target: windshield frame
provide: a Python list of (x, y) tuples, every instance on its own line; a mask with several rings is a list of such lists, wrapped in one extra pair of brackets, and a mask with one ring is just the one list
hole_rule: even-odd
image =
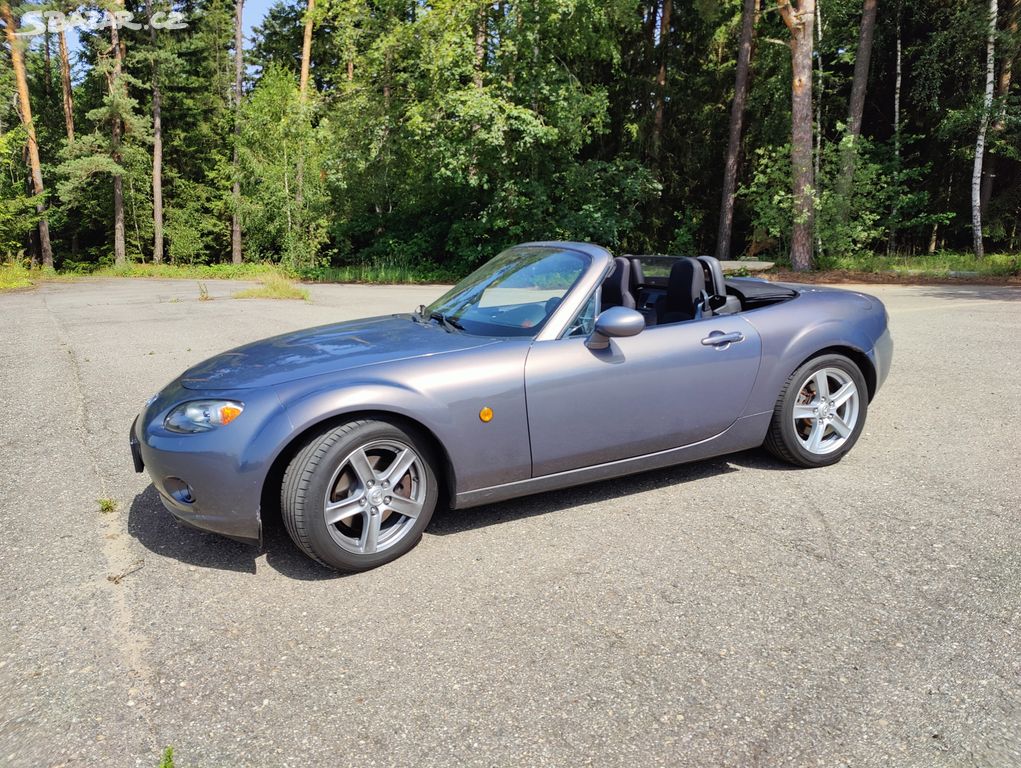
[(547, 250), (551, 253), (569, 251), (584, 257), (585, 261), (579, 274), (563, 295), (559, 304), (543, 321), (532, 329), (532, 333), (480, 333), (476, 331), (464, 330), (468, 335), (492, 338), (532, 338), (536, 340), (554, 339), (559, 337), (565, 324), (572, 320), (611, 263), (610, 253), (597, 245), (569, 242), (550, 241), (519, 244), (503, 251), (469, 275), (425, 308), (423, 317), (428, 318), (431, 313), (449, 310), (452, 299), (471, 290), (472, 286), (484, 282), (485, 278), (472, 281), (473, 276), (482, 271), (495, 260), (513, 255), (515, 251), (534, 251), (538, 249)]

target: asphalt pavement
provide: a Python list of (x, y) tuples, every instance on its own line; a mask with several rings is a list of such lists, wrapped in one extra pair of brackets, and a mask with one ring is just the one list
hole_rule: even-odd
[[(238, 284), (207, 282), (209, 301), (190, 281), (86, 280), (0, 296), (0, 765), (9, 768), (48, 766), (156, 766), (165, 747), (174, 746), (176, 767), (368, 766), (1021, 766), (1021, 397), (1021, 290), (995, 287), (870, 286), (889, 308), (896, 349), (892, 374), (872, 405), (860, 443), (838, 466), (796, 471), (757, 451), (470, 510), (438, 512), (419, 547), (388, 567), (340, 578), (303, 557), (276, 520), (267, 520), (263, 551), (179, 526), (162, 509), (146, 476), (132, 472), (127, 429), (146, 399), (188, 366), (216, 352), (264, 336), (331, 321), (412, 309), (442, 292), (438, 287), (312, 286), (312, 303), (232, 299)], [(113, 512), (100, 511), (101, 498), (117, 502)]]

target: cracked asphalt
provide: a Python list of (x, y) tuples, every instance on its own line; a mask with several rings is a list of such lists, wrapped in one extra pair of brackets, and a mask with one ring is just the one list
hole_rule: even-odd
[[(813, 471), (789, 469), (758, 451), (466, 511), (438, 513), (419, 547), (396, 563), (365, 574), (340, 578), (302, 557), (277, 521), (267, 519), (263, 551), (180, 527), (162, 510), (146, 477), (132, 472), (126, 430), (146, 399), (189, 365), (228, 347), (286, 330), (413, 307), (441, 293), (436, 287), (313, 286), (313, 303), (230, 299), (238, 285), (209, 281), (210, 302), (188, 281), (86, 280), (0, 296), (0, 764), (9, 768), (48, 766), (156, 766), (165, 747), (174, 746), (176, 767), (259, 766), (1014, 766), (1021, 765), (1021, 397), (1021, 291), (1003, 287), (869, 286), (888, 305), (896, 347), (893, 372), (872, 406), (861, 442), (838, 466)], [(115, 499), (117, 510), (102, 514), (98, 499)]]

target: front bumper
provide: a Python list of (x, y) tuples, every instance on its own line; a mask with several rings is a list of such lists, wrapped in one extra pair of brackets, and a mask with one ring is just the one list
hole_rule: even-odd
[(129, 443), (135, 470), (148, 473), (164, 507), (179, 521), (189, 526), (252, 544), (261, 544), (261, 500), (263, 485), (277, 448), (284, 443), (277, 431), (289, 431), (289, 424), (274, 393), (248, 393), (244, 418), (224, 428), (205, 433), (182, 435), (168, 432), (161, 426), (168, 410), (187, 399), (204, 399), (204, 393), (189, 392), (171, 384), (135, 419), (130, 430)]
[(141, 474), (144, 470), (144, 462), (141, 455), (139, 439), (136, 434), (136, 428), (138, 417), (136, 416), (132, 423), (129, 434), (129, 445), (135, 472)]
[(875, 344), (872, 351), (872, 356), (876, 371), (876, 390), (878, 391), (883, 385), (889, 374), (892, 362), (894, 343), (889, 328), (885, 328), (882, 334)]
[[(239, 499), (252, 496), (242, 492), (239, 497), (223, 484), (212, 480), (208, 468), (193, 464), (179, 455), (154, 448), (143, 441), (137, 417), (132, 425), (129, 443), (136, 472), (147, 471), (163, 505), (178, 521), (192, 528), (215, 533), (250, 544), (261, 544), (261, 520), (258, 497), (253, 508)], [(179, 479), (194, 491), (182, 498), (178, 485)]]

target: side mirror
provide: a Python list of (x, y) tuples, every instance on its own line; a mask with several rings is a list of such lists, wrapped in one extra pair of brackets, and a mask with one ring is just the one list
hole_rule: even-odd
[(643, 315), (636, 310), (618, 306), (610, 308), (599, 314), (595, 321), (594, 330), (585, 342), (588, 349), (608, 349), (610, 338), (635, 336), (645, 328), (645, 320)]

